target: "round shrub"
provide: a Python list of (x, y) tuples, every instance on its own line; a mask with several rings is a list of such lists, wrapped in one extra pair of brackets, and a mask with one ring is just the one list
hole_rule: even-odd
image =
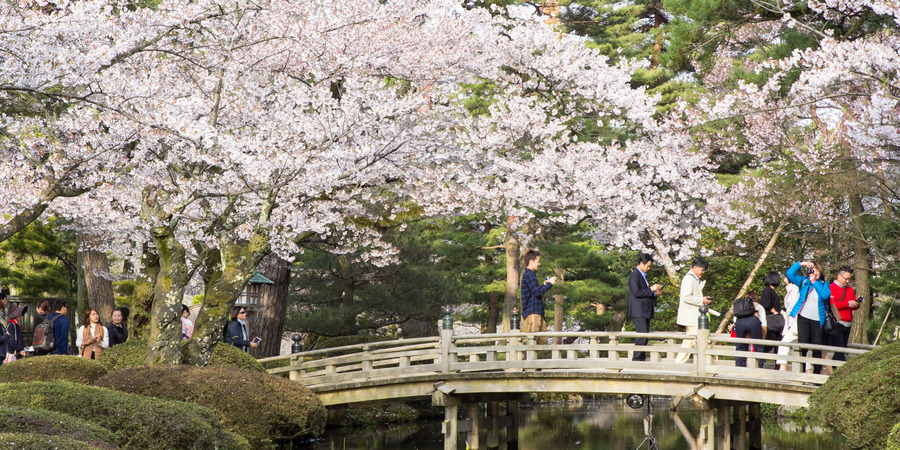
[(0, 383), (0, 407), (5, 408), (16, 406), (36, 408), (65, 413), (98, 424), (114, 433), (121, 447), (157, 449), (172, 448), (197, 449), (217, 448), (225, 449), (249, 447), (247, 441), (225, 430), (213, 412), (198, 405), (147, 397), (90, 386), (58, 381), (59, 382)]
[(885, 448), (887, 437), (893, 428), (900, 420), (900, 377), (895, 369), (900, 365), (900, 342), (895, 342), (853, 358), (834, 372), (829, 378), (827, 382), (815, 391), (809, 400), (810, 405), (809, 416), (812, 420), (829, 424), (847, 437), (849, 442), (855, 447)]
[(102, 352), (97, 361), (108, 371), (112, 371), (146, 366), (146, 361), (148, 354), (148, 343), (144, 340), (130, 340), (124, 343), (116, 345), (109, 348)]
[(155, 366), (146, 368), (112, 372), (97, 381), (98, 386), (155, 397), (196, 403), (214, 410), (225, 427), (243, 435), (256, 446), (272, 439), (278, 440), (318, 434), (324, 430), (326, 411), (318, 397), (303, 385), (284, 378), (264, 373), (228, 368), (218, 368), (183, 366)]
[(61, 437), (89, 444), (94, 448), (118, 448), (116, 436), (105, 428), (85, 420), (66, 414), (45, 410), (20, 407), (13, 407), (0, 409), (0, 433), (31, 433)]
[(107, 373), (106, 369), (95, 360), (65, 355), (46, 355), (38, 357), (27, 358), (0, 366), (0, 382), (56, 381), (67, 381), (89, 385)]
[(234, 346), (219, 342), (215, 345), (207, 367), (212, 367), (233, 368), (261, 372), (266, 372), (266, 369), (254, 357)]
[(91, 443), (79, 441), (75, 439), (67, 437), (47, 435), (38, 433), (10, 433), (0, 432), (0, 448), (17, 449), (42, 450), (55, 450), (59, 449), (74, 450), (87, 450), (104, 447), (98, 447)]

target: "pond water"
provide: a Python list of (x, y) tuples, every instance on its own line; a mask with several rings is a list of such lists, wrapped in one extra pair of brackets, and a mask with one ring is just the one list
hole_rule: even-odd
[[(519, 410), (519, 450), (553, 450), (574, 449), (597, 450), (632, 450), (640, 448), (650, 449), (644, 430), (643, 420), (647, 413), (646, 408), (639, 410), (630, 409), (621, 399), (605, 399), (574, 404), (522, 404)], [(397, 449), (442, 450), (441, 419), (430, 419), (408, 424), (387, 425), (379, 428), (357, 429), (329, 429), (320, 439), (298, 447), (316, 450), (393, 450)], [(848, 448), (845, 439), (837, 432), (772, 418), (764, 423), (762, 441), (765, 450), (805, 450), (822, 449), (832, 450)], [(700, 414), (692, 411), (672, 413), (665, 399), (654, 399), (651, 435), (659, 449), (678, 450), (691, 448), (682, 429), (696, 436), (700, 427)], [(507, 449), (505, 428), (500, 429), (500, 449)], [(482, 430), (480, 440), (482, 449), (486, 448), (486, 431)], [(465, 434), (460, 434), (459, 449), (465, 449)]]

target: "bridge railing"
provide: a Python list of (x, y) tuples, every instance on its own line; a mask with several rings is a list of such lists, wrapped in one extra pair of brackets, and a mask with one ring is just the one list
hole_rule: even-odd
[[(448, 329), (441, 337), (437, 337), (368, 343), (306, 352), (259, 360), (264, 363), (288, 359), (289, 365), (268, 370), (274, 374), (287, 374), (293, 379), (309, 386), (350, 382), (378, 378), (404, 377), (424, 374), (495, 371), (523, 371), (552, 370), (606, 372), (638, 371), (702, 377), (737, 377), (797, 383), (824, 383), (828, 376), (802, 372), (802, 364), (817, 364), (838, 367), (844, 362), (800, 355), (800, 350), (841, 351), (849, 357), (864, 353), (866, 349), (840, 348), (795, 343), (785, 344), (775, 341), (735, 338), (722, 334), (709, 334), (703, 329), (699, 338), (682, 333), (589, 332), (504, 333), (468, 335), (454, 335)], [(737, 343), (762, 346), (783, 345), (791, 349), (788, 355), (735, 350)], [(769, 362), (771, 368), (777, 359), (785, 361), (790, 370), (783, 371), (757, 367), (757, 361)], [(647, 361), (632, 361), (631, 357), (635, 351), (647, 352)], [(648, 337), (652, 344), (645, 346), (634, 346), (633, 339)], [(691, 363), (675, 362), (678, 353), (690, 354)], [(735, 367), (735, 357), (746, 357), (748, 367)], [(683, 342), (696, 340), (696, 344), (689, 348), (682, 347)], [(544, 339), (549, 340), (544, 345), (537, 342)]]

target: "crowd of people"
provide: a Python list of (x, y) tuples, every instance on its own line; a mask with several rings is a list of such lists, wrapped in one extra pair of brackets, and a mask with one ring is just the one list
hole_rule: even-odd
[[(751, 291), (742, 300), (752, 304), (752, 310), (738, 315), (736, 306), (734, 323), (729, 326), (733, 337), (770, 340), (786, 343), (794, 342), (847, 348), (854, 312), (859, 308), (861, 300), (849, 284), (853, 275), (852, 270), (845, 265), (839, 269), (833, 282), (829, 284), (824, 278), (824, 272), (820, 264), (814, 261), (802, 261), (794, 264), (783, 273), (769, 272), (764, 279), (765, 286), (761, 297)], [(645, 253), (640, 255), (637, 266), (629, 278), (629, 314), (637, 331), (647, 332), (655, 310), (655, 301), (660, 292), (660, 285), (649, 285), (646, 275), (653, 261), (652, 256)], [(681, 282), (677, 325), (685, 327), (686, 334), (696, 336), (701, 305), (710, 305), (713, 299), (702, 294), (705, 283), (702, 278), (708, 267), (707, 260), (697, 256)], [(739, 343), (735, 346), (737, 351), (773, 352), (777, 349), (779, 355), (786, 356), (790, 350), (790, 346), (766, 345), (754, 345)], [(831, 368), (816, 364), (804, 370), (813, 373), (830, 372)], [(785, 305), (776, 290), (782, 283), (786, 286)], [(685, 352), (676, 356), (676, 362), (688, 362), (690, 354)], [(746, 357), (736, 357), (735, 366), (746, 367)], [(819, 350), (811, 350), (812, 358), (828, 358)], [(695, 340), (685, 339), (682, 344), (683, 349), (693, 347)], [(786, 359), (776, 360), (780, 370), (787, 370)], [(845, 353), (835, 352), (832, 359), (845, 361)], [(633, 353), (633, 360), (645, 360), (644, 352)], [(647, 339), (635, 340), (635, 345), (647, 345)], [(834, 318), (834, 323), (826, 320), (830, 309)], [(765, 360), (761, 358), (757, 360), (758, 367), (763, 367)], [(807, 357), (807, 349), (800, 349), (801, 356)]]
[[(729, 329), (734, 337), (773, 341), (773, 345), (736, 344), (736, 351), (777, 352), (782, 358), (788, 354), (792, 347), (775, 344), (796, 342), (847, 348), (854, 313), (860, 306), (861, 300), (849, 284), (853, 276), (852, 270), (846, 266), (839, 268), (833, 283), (825, 282), (822, 266), (816, 261), (802, 261), (794, 264), (783, 273), (772, 271), (765, 276), (763, 293), (749, 292), (746, 296), (749, 311), (736, 316)], [(556, 277), (548, 277), (539, 284), (536, 272), (540, 266), (540, 252), (533, 248), (524, 255), (525, 269), (521, 280), (522, 330), (526, 332), (542, 332), (547, 330), (544, 309), (543, 297), (557, 281)], [(654, 261), (652, 255), (642, 252), (638, 257), (637, 265), (628, 278), (628, 314), (637, 332), (650, 332), (650, 322), (655, 315), (657, 297), (662, 293), (663, 286), (649, 283), (647, 275)], [(697, 336), (701, 305), (709, 307), (713, 299), (702, 294), (706, 283), (703, 279), (709, 264), (703, 257), (696, 257), (681, 282), (676, 324), (684, 328), (687, 336)], [(686, 350), (675, 355), (678, 363), (688, 363), (692, 354), (688, 351), (696, 344), (696, 339), (684, 339), (681, 346)], [(830, 372), (832, 367), (816, 364), (804, 370), (813, 373)], [(645, 351), (633, 351), (633, 361), (645, 361), (647, 356)], [(834, 320), (833, 328), (826, 330), (826, 318), (829, 310), (833, 311)], [(747, 357), (739, 357), (734, 360), (737, 367), (746, 367)], [(639, 338), (634, 340), (636, 346), (648, 346), (648, 338)], [(787, 370), (786, 359), (777, 359), (776, 364), (780, 370)], [(845, 353), (835, 351), (833, 360), (845, 361)], [(811, 350), (813, 358), (828, 358), (819, 350)], [(783, 283), (786, 293), (783, 300), (777, 290)], [(762, 367), (766, 359), (758, 358), (758, 367)], [(802, 349), (801, 356), (807, 357), (807, 350)]]

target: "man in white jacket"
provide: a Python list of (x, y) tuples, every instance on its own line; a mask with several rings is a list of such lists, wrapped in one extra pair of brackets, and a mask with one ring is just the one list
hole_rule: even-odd
[[(699, 306), (711, 304), (711, 299), (703, 295), (702, 290), (705, 284), (701, 279), (708, 267), (707, 261), (701, 257), (697, 257), (693, 260), (691, 268), (684, 277), (681, 284), (679, 305), (676, 324), (685, 327), (687, 336), (696, 336), (698, 330)], [(685, 363), (689, 361), (690, 353), (677, 353), (676, 362)], [(684, 339), (682, 343), (682, 348), (694, 348), (696, 339)]]

